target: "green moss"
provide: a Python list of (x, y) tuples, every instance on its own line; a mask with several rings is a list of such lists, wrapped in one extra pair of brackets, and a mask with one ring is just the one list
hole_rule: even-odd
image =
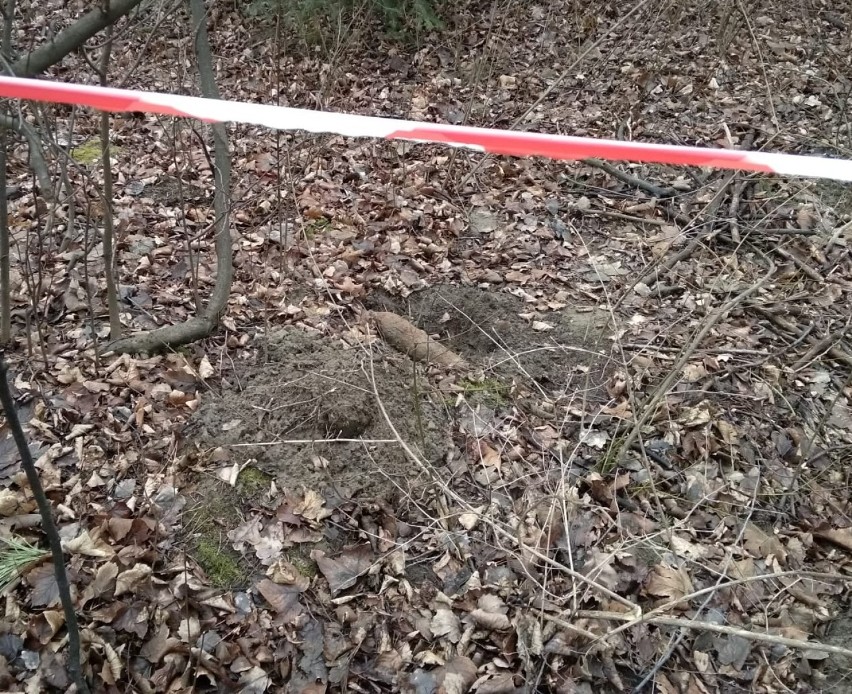
[(310, 221), (304, 225), (303, 230), (305, 237), (309, 240), (311, 240), (330, 227), (330, 221), (324, 217), (320, 217)]
[(248, 573), (241, 564), (241, 559), (237, 553), (222, 545), (210, 537), (201, 535), (196, 542), (193, 554), (195, 559), (205, 572), (210, 580), (213, 586), (223, 589), (230, 589), (240, 586), (248, 579)]
[[(89, 165), (93, 165), (101, 161), (102, 154), (102, 150), (100, 138), (93, 138), (72, 149), (70, 153), (73, 160), (80, 164)], [(113, 156), (119, 153), (120, 149), (114, 146), (109, 149)]]
[(233, 589), (246, 584), (250, 577), (252, 570), (251, 562), (229, 547), (227, 540), (227, 533), (240, 525), (244, 519), (240, 509), (240, 496), (237, 490), (219, 482), (203, 484), (198, 491), (197, 503), (187, 511), (184, 528), (185, 545), (189, 554), (202, 568), (209, 579), (212, 586), (222, 589)]
[(271, 476), (252, 466), (248, 466), (241, 471), (237, 479), (237, 489), (241, 496), (253, 496), (265, 493), (270, 487), (272, 476)]
[(284, 559), (294, 566), (299, 572), (303, 576), (310, 579), (314, 578), (318, 573), (318, 565), (306, 554), (300, 548), (293, 548), (285, 553)]
[(510, 386), (495, 378), (484, 378), (480, 380), (464, 379), (460, 382), (463, 392), (467, 400), (478, 400), (486, 404), (493, 405), (498, 405), (506, 402), (510, 394)]

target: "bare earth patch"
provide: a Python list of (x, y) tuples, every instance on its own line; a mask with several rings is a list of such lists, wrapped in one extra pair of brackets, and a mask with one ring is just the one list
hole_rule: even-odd
[(302, 486), (320, 491), (331, 487), (337, 496), (390, 497), (422, 482), (422, 471), (404, 454), (377, 403), (377, 394), (400, 436), (427, 460), (435, 462), (441, 457), (448, 432), (446, 415), (425, 380), (416, 378), (414, 364), (404, 356), (385, 350), (373, 354), (321, 336), (311, 336), (294, 327), (270, 334), (263, 360), (238, 375), (236, 387), (206, 401), (189, 426), (187, 436), (208, 450), (220, 447), (228, 452), (228, 464), (253, 462), (260, 469), (273, 477), (281, 488), (296, 489)]

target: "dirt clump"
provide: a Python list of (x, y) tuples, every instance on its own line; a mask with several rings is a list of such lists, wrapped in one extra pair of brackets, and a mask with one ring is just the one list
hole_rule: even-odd
[(377, 402), (376, 393), (400, 437), (428, 463), (438, 463), (445, 449), (449, 430), (445, 413), (430, 392), (425, 377), (418, 376), (410, 359), (379, 346), (370, 353), (329, 337), (310, 335), (296, 328), (287, 328), (269, 335), (264, 361), (238, 374), (239, 389), (226, 391), (205, 401), (186, 429), (188, 439), (207, 451), (220, 447), (231, 455), (227, 464), (248, 462), (273, 477), (280, 488), (296, 489), (302, 486), (320, 491), (332, 489), (339, 496), (377, 497), (388, 498), (426, 481), (423, 471), (401, 448)]

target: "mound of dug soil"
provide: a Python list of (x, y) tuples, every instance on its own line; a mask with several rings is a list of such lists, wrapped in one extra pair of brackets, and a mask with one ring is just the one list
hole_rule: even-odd
[(601, 339), (609, 322), (608, 312), (595, 308), (575, 309), (567, 307), (545, 313), (537, 313), (520, 299), (512, 295), (474, 287), (439, 285), (412, 294), (406, 299), (399, 299), (376, 291), (367, 301), (369, 308), (391, 311), (408, 316), (416, 326), (437, 338), (446, 346), (472, 363), (492, 370), (497, 376), (531, 378), (540, 383), (568, 390), (578, 375), (590, 375), (594, 386), (603, 380), (610, 342)]
[(265, 362), (238, 374), (240, 389), (206, 399), (186, 430), (187, 439), (209, 449), (221, 447), (230, 453), (229, 463), (253, 461), (252, 465), (275, 478), (280, 487), (295, 489), (302, 485), (318, 491), (331, 488), (340, 496), (391, 497), (425, 479), (421, 468), (407, 457), (395, 438), (377, 402), (376, 392), (399, 435), (428, 462), (436, 462), (444, 452), (449, 431), (445, 412), (431, 399), (425, 378), (415, 376), (415, 366), (406, 356), (373, 350), (371, 375), (370, 355), (361, 349), (348, 348), (333, 338), (311, 336), (293, 327), (271, 334)]

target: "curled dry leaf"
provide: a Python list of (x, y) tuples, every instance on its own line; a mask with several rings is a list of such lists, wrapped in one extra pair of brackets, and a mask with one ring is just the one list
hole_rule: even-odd
[(64, 613), (60, 610), (46, 610), (36, 617), (31, 622), (28, 630), (30, 635), (34, 636), (42, 645), (49, 643), (62, 627), (65, 622)]
[(152, 567), (140, 563), (121, 573), (116, 580), (115, 593), (116, 596), (129, 592), (135, 592), (148, 578), (152, 573)]
[(199, 375), (201, 379), (206, 380), (210, 378), (215, 374), (215, 370), (210, 362), (208, 357), (205, 355), (199, 364), (198, 371)]
[(475, 621), (477, 625), (489, 629), (498, 631), (510, 628), (511, 623), (507, 615), (507, 608), (502, 599), (495, 595), (486, 594), (480, 597), (477, 608), (470, 613), (471, 618)]
[(79, 536), (67, 542), (63, 543), (65, 550), (72, 554), (78, 554), (91, 557), (104, 558), (113, 556), (115, 551), (98, 536), (93, 537), (88, 530), (84, 530)]

